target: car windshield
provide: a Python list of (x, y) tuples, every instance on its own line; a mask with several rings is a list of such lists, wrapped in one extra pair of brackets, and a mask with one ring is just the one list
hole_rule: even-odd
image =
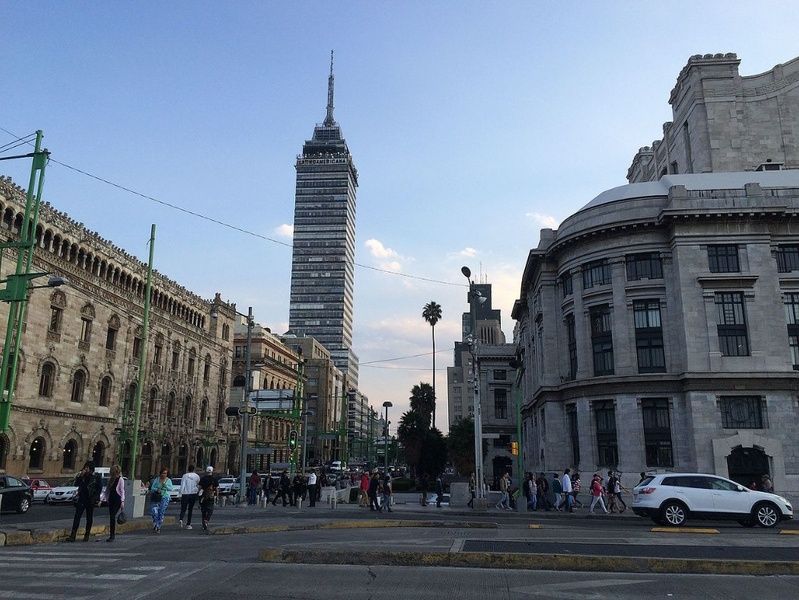
[(653, 476), (647, 476), (637, 484), (636, 485), (635, 487), (639, 487), (644, 486), (650, 483), (654, 478)]
[(181, 483), (181, 478), (172, 478), (172, 483), (175, 485), (180, 485)]

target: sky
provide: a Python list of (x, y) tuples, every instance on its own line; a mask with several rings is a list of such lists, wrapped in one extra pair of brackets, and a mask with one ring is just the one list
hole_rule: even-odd
[[(462, 313), (468, 310), (462, 266), (467, 264), (478, 279), (490, 283), (508, 341), (513, 341), (511, 312), (529, 249), (537, 245), (541, 227), (553, 227), (606, 189), (622, 184), (635, 151), (662, 136), (662, 123), (671, 119), (668, 97), (680, 70), (692, 54), (737, 52), (742, 75), (757, 74), (799, 55), (799, 13), (792, 2), (473, 2), (469, 1), (269, 2), (0, 2), (0, 126), (20, 136), (41, 129), (53, 158), (144, 194), (250, 231), (250, 235), (179, 212), (51, 163), (45, 178), (44, 199), (145, 261), (151, 222), (158, 225), (155, 268), (207, 299), (218, 291), (244, 313), (252, 305), (256, 320), (279, 334), (287, 330), (296, 155), (325, 112), (330, 50), (335, 50), (335, 113), (358, 168), (356, 262), (392, 272), (356, 268), (354, 349), (361, 359), (360, 387), (375, 408), (392, 401), (392, 423), (406, 410), (412, 385), (431, 381), (431, 329), (420, 314), (431, 299), (442, 305), (443, 317), (436, 327), (437, 425), (446, 431), (446, 367), (451, 365)], [(25, 186), (30, 166), (26, 161), (0, 162), (0, 172)], [(0, 145), (14, 139), (0, 130)]]

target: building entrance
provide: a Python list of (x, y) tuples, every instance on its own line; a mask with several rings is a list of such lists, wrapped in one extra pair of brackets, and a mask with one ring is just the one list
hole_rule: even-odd
[(747, 448), (740, 446), (733, 448), (727, 459), (729, 478), (746, 487), (750, 487), (753, 482), (759, 486), (763, 474), (770, 474), (769, 458), (766, 454), (763, 449), (756, 446)]
[[(493, 468), (493, 489), (499, 489), (499, 479), (506, 471), (512, 478), (513, 474), (512, 467), (512, 462), (510, 458), (502, 456), (494, 458), (492, 462)], [(518, 481), (513, 483), (518, 485)]]

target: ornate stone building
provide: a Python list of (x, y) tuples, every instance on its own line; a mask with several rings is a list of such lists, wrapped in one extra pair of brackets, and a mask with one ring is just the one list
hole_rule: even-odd
[[(119, 461), (126, 470), (129, 463), (133, 404), (141, 350), (146, 264), (47, 204), (41, 205), (33, 270), (64, 275), (70, 284), (54, 290), (37, 288), (30, 293), (19, 360), (19, 372), (9, 432), (0, 434), (0, 469), (10, 473), (58, 477), (72, 475), (86, 458), (104, 466)], [(219, 299), (205, 300), (159, 273), (153, 275), (146, 383), (143, 387), (140, 429), (141, 453), (137, 475), (148, 475), (164, 465), (179, 474), (191, 463), (225, 468), (226, 456), (237, 454), (235, 444), (230, 447), (226, 413), (232, 359), (234, 307)], [(21, 226), (25, 202), (24, 191), (9, 180), (0, 177), (0, 239), (15, 240)], [(4, 277), (14, 268), (7, 252), (1, 269)], [(5, 323), (8, 309), (6, 304), (0, 305), (0, 322)]]

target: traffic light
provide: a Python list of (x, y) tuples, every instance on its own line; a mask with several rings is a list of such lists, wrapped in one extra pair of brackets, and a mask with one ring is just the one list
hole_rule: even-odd
[(518, 441), (512, 441), (510, 446), (512, 455), (517, 456), (519, 453)]
[(239, 408), (234, 406), (227, 406), (225, 410), (225, 414), (230, 417), (237, 416), (239, 416)]
[(288, 442), (290, 450), (296, 450), (298, 443), (298, 430), (292, 429), (289, 433), (289, 438)]

